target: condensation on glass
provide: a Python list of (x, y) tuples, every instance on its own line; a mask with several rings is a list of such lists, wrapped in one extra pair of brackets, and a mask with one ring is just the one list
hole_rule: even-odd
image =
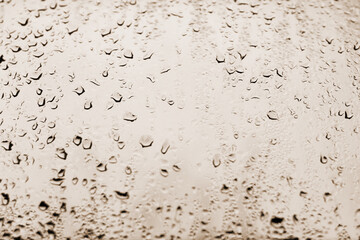
[(360, 7), (360, 1), (316, 0), (305, 1), (239, 0), (210, 1), (184, 0), (117, 0), (113, 1), (57, 0), (0, 0), (0, 239), (205, 239), (330, 239), (359, 239), (360, 231)]

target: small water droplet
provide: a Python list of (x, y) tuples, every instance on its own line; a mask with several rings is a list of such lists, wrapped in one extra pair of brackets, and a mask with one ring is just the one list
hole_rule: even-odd
[(175, 164), (172, 166), (172, 167), (175, 172), (179, 172), (181, 170), (179, 166)]
[(224, 55), (223, 55), (219, 53), (216, 55), (216, 61), (219, 63), (224, 63), (225, 62), (225, 58)]
[(123, 119), (127, 121), (134, 122), (136, 120), (137, 120), (136, 114), (135, 116), (134, 114), (130, 112), (126, 112), (123, 117)]
[(223, 193), (228, 193), (230, 189), (226, 184), (223, 184), (221, 189), (220, 192)]
[(40, 210), (43, 211), (47, 210), (49, 207), (49, 206), (45, 201), (41, 201), (38, 207), (39, 207)]
[(58, 177), (64, 177), (65, 175), (65, 169), (60, 169), (60, 171), (58, 173)]
[(215, 154), (215, 156), (213, 158), (212, 162), (214, 167), (216, 168), (220, 166), (221, 162), (221, 158), (220, 154)]
[(76, 94), (80, 96), (81, 95), (85, 92), (84, 88), (82, 86), (78, 86), (80, 87), (77, 87), (74, 91)]
[(61, 159), (64, 160), (66, 160), (68, 154), (67, 153), (64, 148), (56, 148), (56, 156)]
[(160, 169), (160, 173), (163, 177), (167, 177), (169, 174), (167, 170), (165, 169)]
[(279, 227), (279, 226), (283, 221), (285, 219), (280, 217), (274, 216), (271, 218), (270, 224), (274, 227), (276, 228)]
[(143, 60), (147, 60), (151, 58), (153, 54), (153, 52), (151, 51), (147, 51), (149, 52), (146, 52), (143, 58)]
[(109, 29), (102, 29), (101, 32), (101, 36), (104, 37), (110, 34), (111, 32), (111, 28), (107, 28)]
[(19, 19), (18, 22), (21, 26), (26, 26), (28, 24), (29, 20), (29, 18), (23, 17)]
[(122, 26), (124, 24), (125, 20), (126, 19), (122, 18), (118, 20), (117, 21), (117, 25)]
[(92, 141), (88, 139), (84, 139), (82, 145), (84, 147), (82, 148), (86, 150), (91, 149), (92, 145)]
[(126, 166), (125, 171), (125, 172), (127, 175), (131, 175), (132, 174), (132, 170), (130, 166)]
[(140, 144), (143, 148), (147, 147), (150, 147), (151, 146), (153, 142), (153, 138), (149, 135), (144, 135), (142, 136), (141, 137), (139, 142)]
[(103, 77), (108, 77), (108, 70), (104, 70), (102, 74)]
[(193, 27), (193, 31), (195, 32), (199, 32), (200, 30), (200, 26), (198, 24), (194, 24)]
[(78, 27), (76, 26), (69, 26), (68, 28), (67, 26), (68, 34), (71, 35), (76, 32), (78, 31)]
[(165, 141), (162, 146), (161, 148), (161, 152), (162, 154), (166, 154), (169, 148), (170, 148), (170, 144), (168, 140), (165, 140)]
[(1, 204), (4, 205), (8, 205), (10, 201), (9, 195), (6, 193), (1, 193)]
[(328, 162), (328, 158), (326, 156), (320, 155), (320, 161), (322, 164), (326, 164)]
[(82, 137), (81, 137), (77, 135), (77, 137), (76, 135), (73, 139), (73, 143), (78, 146), (80, 145), (82, 141)]
[(93, 107), (92, 102), (91, 100), (87, 100), (84, 105), (84, 109), (87, 110), (91, 109)]
[(103, 172), (107, 171), (107, 164), (99, 163), (96, 167), (96, 168), (99, 172)]
[(119, 149), (122, 150), (125, 146), (125, 142), (123, 141), (119, 141), (118, 144), (117, 144)]
[(73, 186), (74, 184), (75, 186), (78, 182), (78, 178), (76, 177), (72, 179)]
[(111, 97), (115, 102), (121, 102), (121, 101), (123, 97), (120, 93), (116, 92), (112, 94)]
[(47, 144), (48, 144), (52, 143), (55, 139), (56, 138), (55, 135), (50, 135), (52, 136), (49, 136), (47, 140)]
[(115, 156), (111, 156), (109, 159), (109, 163), (112, 164), (116, 164), (117, 162), (117, 158)]
[(270, 120), (278, 120), (278, 114), (274, 111), (272, 110), (268, 112), (267, 115)]
[(51, 180), (50, 178), (50, 182), (52, 185), (59, 186), (64, 182), (64, 178), (52, 178)]
[(130, 193), (126, 192), (115, 191), (116, 195), (116, 197), (122, 200), (130, 199), (129, 198), (129, 194)]
[(132, 59), (133, 58), (133, 54), (131, 50), (127, 49), (124, 51), (124, 57), (130, 59)]

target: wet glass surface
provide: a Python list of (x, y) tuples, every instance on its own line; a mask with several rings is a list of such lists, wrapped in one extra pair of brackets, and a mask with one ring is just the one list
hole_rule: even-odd
[(55, 0), (0, 0), (0, 239), (289, 239), (360, 239), (360, 24), (360, 2), (328, 0), (295, 1), (247, 0), (210, 1), (120, 0), (113, 1)]

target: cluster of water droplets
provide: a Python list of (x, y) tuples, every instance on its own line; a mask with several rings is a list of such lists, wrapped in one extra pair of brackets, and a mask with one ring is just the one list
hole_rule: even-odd
[(27, 0), (23, 1), (1, 0), (0, 8), (0, 239), (357, 239), (360, 235), (360, 166), (359, 162), (360, 102), (360, 29), (358, 24), (360, 5), (357, 1), (297, 1), (213, 0), (195, 1), (119, 0), (113, 1)]

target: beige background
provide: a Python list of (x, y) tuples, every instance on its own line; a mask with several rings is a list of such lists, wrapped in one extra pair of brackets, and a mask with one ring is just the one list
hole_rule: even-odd
[(18, 1), (2, 0), (0, 4), (0, 75), (1, 86), (0, 115), (0, 239), (13, 239), (20, 236), (24, 239), (129, 239), (360, 239), (360, 152), (359, 83), (360, 53), (359, 1), (255, 1), (251, 0), (219, 1)]

